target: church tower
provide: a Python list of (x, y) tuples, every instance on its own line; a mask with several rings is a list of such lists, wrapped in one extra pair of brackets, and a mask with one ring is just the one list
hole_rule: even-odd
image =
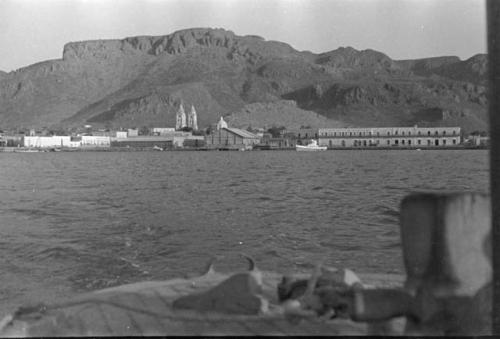
[(178, 111), (176, 114), (176, 130), (179, 130), (185, 127), (186, 127), (186, 115), (183, 106), (182, 101), (181, 103)]
[(187, 126), (192, 128), (193, 131), (197, 131), (198, 130), (197, 119), (197, 114), (193, 105), (192, 104), (190, 113), (188, 115), (188, 119)]
[(218, 123), (217, 124), (217, 130), (222, 130), (220, 129), (228, 128), (228, 124), (227, 123), (223, 118), (222, 115)]

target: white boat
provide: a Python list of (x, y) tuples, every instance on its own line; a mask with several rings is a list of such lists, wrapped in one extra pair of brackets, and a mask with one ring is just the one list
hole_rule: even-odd
[(299, 151), (322, 151), (327, 150), (327, 146), (318, 146), (317, 141), (313, 139), (312, 139), (309, 144), (305, 145), (307, 146), (300, 145), (296, 145), (296, 150)]

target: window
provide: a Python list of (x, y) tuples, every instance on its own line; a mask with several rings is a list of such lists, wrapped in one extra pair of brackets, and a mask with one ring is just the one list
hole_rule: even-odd
[(418, 136), (422, 135), (421, 134), (421, 131), (418, 131)]
[(453, 139), (453, 145), (456, 145), (456, 139)]
[(387, 145), (390, 145), (390, 140), (387, 140)]
[(412, 144), (411, 140), (408, 140), (408, 145), (411, 145)]
[(443, 139), (442, 142), (443, 145), (446, 145), (446, 139)]
[(359, 136), (362, 136), (362, 132), (359, 132)]
[(452, 134), (455, 135), (456, 135), (456, 131), (454, 129)]
[(387, 135), (390, 136), (390, 132), (388, 130)]
[(345, 140), (342, 140), (341, 143), (341, 145), (345, 147)]
[(446, 135), (446, 131), (443, 131), (443, 135)]
[(405, 145), (405, 140), (401, 140), (401, 144), (404, 145)]
[(428, 136), (432, 135), (431, 134), (430, 130), (429, 132), (428, 130)]
[(405, 134), (404, 130), (402, 133), (403, 137)]
[(395, 131), (395, 135), (398, 135), (398, 131)]
[[(429, 138), (427, 141), (428, 146), (432, 145), (431, 144), (431, 140)], [(430, 132), (429, 131), (429, 133), (430, 133)]]
[(435, 135), (437, 136), (438, 135), (438, 131), (435, 131)]
[(379, 132), (377, 132), (377, 138), (379, 136)]
[(417, 144), (420, 145), (421, 145), (421, 140), (419, 140), (421, 139), (417, 140)]
[(352, 136), (352, 132), (350, 132), (350, 136)]

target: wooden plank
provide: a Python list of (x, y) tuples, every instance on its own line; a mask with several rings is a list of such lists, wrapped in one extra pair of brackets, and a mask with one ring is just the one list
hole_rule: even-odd
[(66, 312), (57, 312), (55, 320), (56, 320), (58, 336), (84, 336), (84, 329), (80, 320), (79, 317), (75, 317), (70, 314)]
[(269, 319), (259, 319), (257, 320), (252, 320), (245, 323), (245, 326), (251, 335), (285, 335), (281, 328), (274, 322)]
[[(147, 321), (148, 317), (140, 313), (141, 308), (137, 304), (137, 299), (134, 293), (123, 293), (108, 297), (108, 300), (117, 306), (115, 306), (108, 304), (104, 304), (101, 306), (104, 311), (108, 323), (118, 335), (141, 335), (145, 329), (142, 325), (142, 321)], [(123, 308), (118, 306), (122, 305)]]
[(227, 319), (229, 320), (223, 321), (216, 321), (218, 322), (209, 321), (207, 322), (212, 325), (206, 329), (205, 333), (200, 334), (203, 335), (251, 335), (246, 328), (241, 322)]
[(146, 329), (143, 333), (146, 335), (166, 335), (167, 331), (161, 316), (165, 314), (167, 310), (164, 303), (158, 300), (154, 297), (148, 296), (138, 295), (138, 302), (142, 307), (158, 314), (158, 316), (150, 316), (152, 320), (147, 320), (155, 323), (150, 326), (146, 325)]
[[(81, 309), (75, 315), (79, 316), (85, 329), (84, 336), (109, 336), (114, 334), (112, 330), (106, 322), (104, 314), (100, 308), (95, 305), (89, 304), (91, 305), (83, 305)], [(46, 334), (45, 336), (50, 336), (50, 334)]]
[(140, 328), (142, 335), (160, 335), (164, 334), (166, 330), (159, 316), (163, 315), (160, 310), (154, 308), (151, 302), (151, 298), (144, 298), (138, 293), (130, 294), (130, 298), (127, 300), (134, 305), (139, 309), (143, 309), (152, 313), (150, 314), (145, 314), (141, 312), (129, 312), (134, 320)]

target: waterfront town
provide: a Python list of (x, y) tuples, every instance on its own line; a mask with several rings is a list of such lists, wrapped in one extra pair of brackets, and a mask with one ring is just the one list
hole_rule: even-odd
[(489, 137), (475, 132), (464, 137), (460, 127), (384, 127), (314, 128), (303, 128), (291, 130), (281, 127), (263, 128), (248, 130), (230, 127), (223, 117), (204, 130), (198, 129), (197, 114), (193, 105), (187, 115), (181, 103), (176, 114), (175, 127), (130, 128), (118, 130), (95, 128), (86, 124), (79, 132), (55, 132), (47, 129), (41, 130), (31, 129), (14, 133), (0, 131), (0, 150), (5, 152), (79, 150), (249, 150), (281, 150), (294, 149), (298, 145), (306, 145), (310, 140), (315, 140), (317, 145), (331, 149), (373, 149), (388, 148), (392, 149), (453, 148), (483, 148), (488, 146)]

